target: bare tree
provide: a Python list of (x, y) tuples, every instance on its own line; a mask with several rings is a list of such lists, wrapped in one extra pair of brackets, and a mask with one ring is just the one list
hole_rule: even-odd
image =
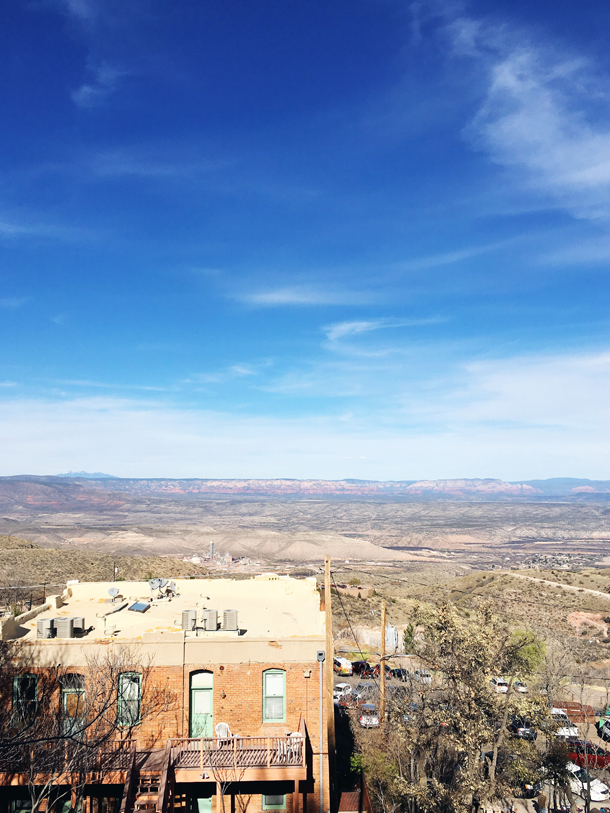
[(125, 646), (87, 657), (82, 673), (65, 667), (38, 668), (32, 649), (12, 641), (0, 650), (6, 670), (1, 672), (0, 689), (0, 762), (3, 772), (27, 775), (33, 813), (39, 810), (43, 802), (71, 800), (71, 809), (77, 809), (82, 801), (87, 780), (94, 772), (124, 767), (129, 755), (130, 741), (135, 727), (143, 721), (170, 707), (176, 699), (165, 686), (156, 686), (152, 680), (152, 661), (145, 661)]

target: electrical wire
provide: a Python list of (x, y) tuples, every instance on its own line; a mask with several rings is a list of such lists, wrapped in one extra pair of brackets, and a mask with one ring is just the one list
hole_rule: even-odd
[[(484, 593), (474, 593), (470, 591), (457, 588), (412, 581), (393, 575), (389, 575), (381, 573), (373, 573), (360, 568), (355, 568), (345, 567), (341, 569), (351, 572), (362, 573), (373, 578), (384, 578), (391, 581), (402, 582), (410, 586), (421, 586), (426, 587), (432, 590), (440, 590), (449, 593), (460, 593), (468, 596), (472, 598), (477, 597), (493, 597), (503, 601), (509, 601), (506, 597), (500, 594), (488, 592)], [(556, 609), (561, 608), (563, 605), (541, 600), (536, 601), (520, 598), (521, 603), (528, 604), (534, 606), (542, 605), (552, 607)], [(585, 612), (600, 613), (599, 608), (581, 608), (580, 612)], [(610, 601), (610, 594), (606, 597)], [(606, 596), (600, 595), (600, 599)], [(510, 576), (510, 572), (505, 574)]]
[[(344, 605), (340, 592), (337, 589), (336, 593), (344, 615), (362, 660), (366, 662), (362, 649), (355, 634), (354, 629)], [(419, 584), (422, 586), (433, 586), (422, 583), (407, 582), (409, 580), (386, 576), (383, 574), (374, 574), (369, 571), (365, 571), (361, 569), (349, 569), (353, 572), (363, 573), (370, 576), (382, 575), (389, 579), (397, 581), (402, 581), (409, 584)], [(578, 675), (579, 678), (589, 678), (599, 680), (610, 680), (610, 678), (604, 678), (599, 675), (587, 674)], [(331, 569), (331, 574), (335, 587), (337, 583), (336, 575)], [(574, 679), (574, 675), (564, 674), (559, 677)], [(405, 656), (396, 654), (385, 657), (406, 657)], [(456, 591), (463, 592), (471, 596), (474, 595), (466, 591)], [(377, 676), (373, 675), (374, 680), (377, 680)], [(556, 607), (560, 605), (549, 605)], [(450, 588), (443, 588), (449, 591)]]

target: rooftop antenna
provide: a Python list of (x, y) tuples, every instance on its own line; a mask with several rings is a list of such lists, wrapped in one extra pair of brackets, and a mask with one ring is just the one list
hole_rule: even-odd
[(108, 590), (108, 594), (112, 597), (112, 603), (114, 603), (116, 599), (120, 592), (120, 589), (117, 587), (112, 587)]

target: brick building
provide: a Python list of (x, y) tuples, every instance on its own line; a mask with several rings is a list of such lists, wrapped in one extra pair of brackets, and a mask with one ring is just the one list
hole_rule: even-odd
[[(176, 811), (187, 813), (254, 813), (271, 810), (293, 813), (320, 813), (320, 792), (322, 783), (324, 811), (329, 809), (329, 783), (326, 696), (327, 669), (321, 667), (317, 654), (326, 650), (325, 617), (315, 579), (300, 580), (268, 574), (245, 580), (214, 579), (167, 582), (70, 583), (63, 596), (51, 597), (43, 607), (2, 623), (2, 639), (19, 638), (35, 674), (62, 664), (63, 684), (57, 687), (57, 712), (68, 724), (79, 712), (91, 681), (91, 665), (120, 652), (147, 666), (145, 684), (139, 667), (116, 674), (118, 702), (113, 740), (103, 746), (109, 757), (87, 776), (84, 813), (128, 813), (133, 810)], [(26, 778), (16, 771), (0, 773), (0, 813), (27, 810)], [(36, 677), (20, 676), (13, 703), (35, 702)], [(146, 713), (147, 693), (165, 691), (166, 704), (148, 717)], [(67, 774), (62, 780), (68, 789), (71, 780)]]

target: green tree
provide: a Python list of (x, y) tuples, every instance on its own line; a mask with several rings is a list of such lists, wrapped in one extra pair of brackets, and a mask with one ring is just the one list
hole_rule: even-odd
[[(532, 774), (540, 768), (540, 757), (536, 749), (506, 737), (507, 726), (515, 715), (539, 724), (549, 716), (543, 699), (513, 692), (513, 679), (531, 675), (543, 659), (544, 647), (535, 635), (523, 630), (513, 630), (486, 606), (472, 612), (470, 618), (464, 618), (451, 603), (439, 607), (417, 606), (405, 635), (405, 645), (432, 674), (431, 682), (413, 680), (410, 690), (396, 691), (388, 699), (389, 723), (378, 732), (361, 737), (362, 763), (376, 803), (384, 812), (389, 809), (387, 799), (400, 798), (400, 808), (411, 812), (458, 813), (475, 810), (482, 804), (501, 799), (527, 774)], [(491, 682), (492, 677), (505, 675), (510, 685), (506, 694), (498, 694)]]

